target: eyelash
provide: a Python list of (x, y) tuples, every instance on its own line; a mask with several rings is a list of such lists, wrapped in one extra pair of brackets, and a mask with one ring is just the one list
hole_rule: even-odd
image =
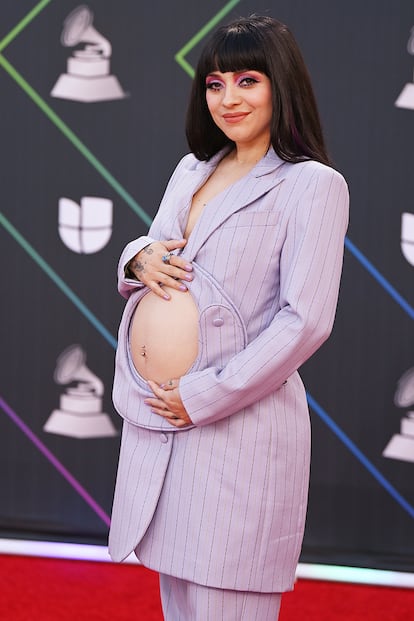
[(249, 76), (246, 76), (241, 78), (238, 84), (240, 86), (242, 82), (243, 82), (247, 81), (246, 86), (250, 86), (259, 82), (259, 80), (258, 80), (253, 77)]
[[(253, 77), (249, 76), (243, 76), (238, 80), (237, 85), (243, 88), (249, 87), (259, 82), (260, 81)], [(206, 89), (214, 91), (218, 91), (225, 85), (220, 81), (216, 80), (212, 80), (206, 84)], [(243, 86), (243, 81), (245, 83)]]
[(206, 89), (214, 91), (217, 91), (224, 85), (220, 82), (216, 81), (211, 81), (206, 84)]

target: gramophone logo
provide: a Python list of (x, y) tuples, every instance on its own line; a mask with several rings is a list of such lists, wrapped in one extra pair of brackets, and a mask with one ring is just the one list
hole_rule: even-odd
[(406, 212), (402, 214), (401, 229), (401, 247), (402, 253), (407, 261), (414, 266), (414, 214)]
[(63, 197), (59, 199), (58, 228), (60, 237), (63, 243), (71, 250), (80, 254), (90, 254), (95, 253), (105, 247), (111, 237), (112, 231), (112, 222), (113, 204), (111, 200), (97, 197), (87, 196), (82, 197), (79, 204), (68, 198)]
[[(414, 368), (411, 368), (403, 374), (398, 383), (394, 399), (395, 405), (402, 408), (410, 408), (405, 417), (402, 418), (400, 424), (400, 433), (393, 436), (383, 452), (383, 456), (399, 460), (414, 462)], [(408, 213), (403, 213), (401, 224), (401, 247), (402, 253), (408, 262), (414, 266), (414, 214)]]
[[(406, 84), (401, 92), (394, 105), (400, 108), (404, 108), (414, 110), (414, 77), (412, 82)], [(414, 25), (411, 30), (411, 34), (408, 42), (407, 49), (409, 54), (414, 55)]]
[(92, 27), (94, 14), (87, 6), (81, 5), (72, 11), (65, 20), (61, 40), (62, 45), (66, 47), (72, 47), (84, 44), (83, 49), (76, 49), (67, 61), (67, 73), (61, 75), (50, 94), (54, 97), (83, 102), (94, 102), (121, 99), (126, 96), (116, 77), (110, 74), (110, 59), (112, 50), (111, 43)]
[(414, 409), (409, 409), (414, 407), (414, 368), (410, 368), (399, 380), (394, 400), (397, 407), (408, 408), (406, 416), (401, 419), (400, 428), (400, 433), (393, 436), (383, 452), (383, 456), (386, 457), (404, 461), (414, 462)]
[(54, 377), (55, 382), (60, 385), (67, 385), (65, 392), (60, 395), (60, 407), (52, 412), (43, 429), (47, 432), (65, 436), (80, 438), (98, 438), (118, 435), (108, 414), (102, 412), (102, 397), (104, 393), (103, 384), (99, 378), (89, 370), (85, 363), (87, 356), (80, 345), (71, 345), (58, 356)]

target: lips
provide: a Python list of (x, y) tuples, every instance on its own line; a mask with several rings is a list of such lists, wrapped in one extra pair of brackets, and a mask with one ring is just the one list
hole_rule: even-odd
[(228, 113), (223, 115), (223, 119), (228, 123), (236, 123), (241, 121), (247, 117), (249, 113), (240, 112), (238, 113)]

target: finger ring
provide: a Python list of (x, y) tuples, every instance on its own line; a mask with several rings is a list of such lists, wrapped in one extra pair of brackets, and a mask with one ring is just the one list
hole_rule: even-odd
[(167, 253), (163, 255), (161, 259), (164, 264), (170, 264), (170, 259), (172, 255), (172, 252), (167, 252)]

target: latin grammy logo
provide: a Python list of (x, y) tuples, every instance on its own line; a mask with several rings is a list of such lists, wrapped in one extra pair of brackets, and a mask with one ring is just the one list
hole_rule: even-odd
[(58, 229), (61, 240), (70, 250), (80, 254), (91, 254), (97, 252), (105, 247), (111, 237), (112, 231), (112, 220), (113, 204), (111, 200), (97, 197), (86, 196), (81, 198), (80, 205), (68, 198), (63, 197), (59, 199)]
[(117, 432), (109, 416), (102, 412), (102, 397), (104, 393), (104, 386), (100, 379), (88, 369), (85, 363), (86, 356), (84, 350), (78, 345), (72, 345), (62, 352), (58, 358), (54, 375), (55, 382), (60, 385), (70, 384), (60, 398), (60, 408), (53, 411), (43, 428), (45, 432), (79, 438), (93, 438), (115, 436)]
[(401, 247), (402, 253), (407, 261), (414, 266), (414, 214), (413, 214), (407, 212), (402, 214), (401, 231)]
[[(405, 461), (414, 462), (414, 410), (407, 411), (407, 415), (401, 419), (400, 429), (400, 433), (393, 436), (383, 452), (384, 457)], [(399, 380), (394, 400), (397, 407), (410, 408), (414, 406), (414, 368), (410, 368)]]
[[(414, 77), (412, 82), (406, 84), (403, 89), (396, 101), (395, 106), (402, 108), (410, 109), (414, 110)], [(414, 55), (414, 25), (411, 31), (411, 35), (408, 42), (407, 49), (409, 54)]]
[(65, 20), (61, 40), (62, 45), (66, 47), (73, 47), (82, 43), (88, 44), (83, 48), (75, 50), (67, 62), (67, 73), (60, 76), (51, 92), (51, 96), (66, 99), (84, 102), (93, 102), (120, 99), (126, 96), (116, 77), (110, 74), (110, 59), (112, 51), (111, 44), (92, 26), (93, 20), (93, 13), (87, 6), (81, 5), (72, 11)]
[[(400, 433), (393, 436), (383, 452), (383, 456), (386, 457), (404, 461), (414, 462), (414, 410), (410, 410), (405, 417), (401, 419), (400, 428)], [(394, 400), (397, 407), (409, 408), (413, 408), (414, 404), (414, 368), (410, 368), (399, 380)], [(408, 213), (403, 213), (401, 224), (401, 247), (402, 253), (407, 261), (414, 266), (414, 214)]]

